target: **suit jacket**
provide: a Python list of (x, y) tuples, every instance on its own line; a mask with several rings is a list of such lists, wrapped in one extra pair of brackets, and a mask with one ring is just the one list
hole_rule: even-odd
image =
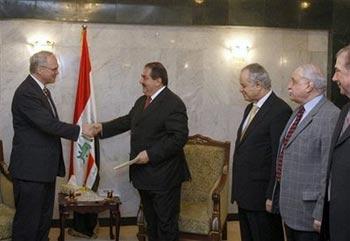
[(131, 148), (130, 159), (135, 158), (141, 151), (146, 150), (150, 160), (148, 164), (130, 166), (130, 178), (135, 188), (145, 190), (165, 190), (177, 185), (190, 178), (189, 170), (185, 158), (183, 148), (187, 141), (188, 135), (188, 120), (185, 106), (181, 99), (166, 87), (150, 104), (145, 110), (144, 107), (146, 96), (141, 96), (136, 102), (128, 114), (108, 122), (102, 123), (103, 127), (101, 138), (106, 138), (131, 130), (130, 144)]
[(232, 196), (232, 202), (235, 200), (240, 207), (252, 211), (265, 211), (265, 206), (266, 198), (271, 198), (274, 180), (275, 159), (276, 157), (280, 135), (292, 112), (291, 108), (281, 99), (272, 93), (259, 110), (248, 127), (241, 141), (240, 142), (243, 123), (252, 107), (252, 103), (248, 105), (245, 110), (243, 119), (238, 130), (237, 135), (233, 159)]
[[(332, 133), (333, 133), (339, 112), (338, 108), (324, 97), (323, 97), (299, 124), (291, 137), (285, 147), (282, 168), (282, 176), (280, 184), (279, 203), (279, 209), (283, 220), (290, 228), (301, 231), (314, 231), (313, 226), (314, 219), (321, 221), (326, 179), (326, 173)], [(288, 122), (281, 136), (279, 150), (282, 146), (284, 137), (295, 118), (297, 110), (295, 111)]]
[(12, 108), (14, 135), (9, 169), (13, 178), (31, 181), (46, 182), (54, 182), (57, 176), (65, 176), (65, 167), (62, 154), (61, 137), (68, 139), (75, 140), (79, 137), (80, 126), (69, 124), (59, 121), (58, 117), (55, 117), (47, 99), (41, 88), (30, 75), (19, 85), (15, 92), (12, 103)]
[(342, 109), (333, 134), (330, 154), (329, 157), (329, 163), (327, 177), (327, 181), (326, 194), (328, 194), (328, 185), (330, 185), (330, 202), (328, 208), (328, 195), (325, 195), (324, 216), (322, 223), (322, 232), (326, 232), (326, 236), (330, 235), (331, 241), (346, 241), (350, 240), (350, 231), (348, 226), (350, 214), (350, 207), (349, 209), (350, 198), (350, 127), (347, 128), (342, 135), (340, 135), (344, 122), (346, 116), (350, 109), (350, 103), (347, 103)]

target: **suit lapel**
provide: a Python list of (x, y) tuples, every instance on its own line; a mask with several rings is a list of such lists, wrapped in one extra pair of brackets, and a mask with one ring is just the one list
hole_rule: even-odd
[(236, 146), (237, 146), (242, 142), (241, 139), (243, 125), (253, 105), (252, 103), (250, 104), (246, 107), (246, 108), (241, 122), (238, 130), (238, 133), (236, 141)]
[[(316, 105), (308, 114), (299, 124), (293, 134), (289, 140), (288, 144), (285, 146), (289, 146), (298, 135), (312, 122), (314, 116), (318, 113), (320, 109), (326, 102), (326, 98), (324, 97), (322, 97), (322, 98)], [(290, 120), (293, 121), (294, 121), (296, 113), (296, 110), (294, 114), (293, 112), (293, 119)], [(287, 127), (287, 129), (289, 129), (291, 124), (291, 122), (289, 122), (289, 124)]]
[(145, 101), (146, 101), (146, 97), (145, 95), (142, 101), (140, 101), (140, 104), (135, 108), (137, 108), (135, 111), (135, 122), (137, 123), (144, 120), (146, 118), (154, 112), (161, 104), (169, 93), (170, 90), (166, 87), (154, 100), (150, 103), (146, 109), (144, 109)]
[[(273, 103), (276, 98), (276, 95), (272, 92), (270, 96), (268, 97), (259, 110), (247, 128), (243, 137), (240, 142), (241, 143), (243, 143), (245, 140), (263, 120), (266, 113), (268, 113)], [(245, 116), (241, 124), (239, 131), (239, 138), (240, 138), (242, 130), (243, 124), (253, 105), (251, 102), (250, 107), (245, 114)]]
[(335, 130), (336, 132), (336, 137), (335, 135), (336, 140), (337, 140), (335, 144), (336, 146), (341, 144), (342, 143), (347, 139), (350, 137), (350, 126), (347, 127), (347, 128), (341, 136), (340, 133), (341, 133), (344, 123), (345, 119), (349, 111), (350, 107), (350, 103), (346, 105), (340, 115), (338, 124)]
[(42, 89), (41, 88), (33, 78), (29, 75), (28, 75), (27, 79), (30, 86), (31, 84), (32, 88), (41, 99), (46, 109), (48, 109), (54, 118), (58, 118), (58, 116), (56, 108), (52, 100), (52, 102), (54, 110), (56, 113), (56, 117), (52, 109), (49, 102), (48, 97), (46, 97)]

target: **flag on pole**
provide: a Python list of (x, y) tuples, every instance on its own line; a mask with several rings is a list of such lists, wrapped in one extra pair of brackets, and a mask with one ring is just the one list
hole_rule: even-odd
[[(80, 64), (79, 77), (76, 95), (75, 107), (73, 123), (82, 126), (83, 123), (96, 123), (96, 110), (94, 94), (91, 73), (91, 67), (87, 37), (87, 31), (86, 26), (83, 26), (82, 33), (82, 43)], [(97, 180), (98, 176), (97, 154), (95, 149), (95, 145), (98, 145), (97, 140), (89, 140), (80, 135), (78, 140), (71, 143), (70, 165), (69, 174), (70, 182), (80, 186), (84, 186), (91, 189)]]
[[(97, 192), (97, 188), (99, 180), (98, 170), (99, 162), (99, 147), (98, 139), (89, 140), (80, 135), (77, 141), (71, 143), (70, 164), (69, 175), (70, 179), (69, 182), (79, 186), (83, 186), (91, 189)], [(83, 123), (96, 123), (96, 110), (93, 87), (91, 73), (91, 67), (87, 37), (87, 27), (83, 24), (82, 35), (82, 43), (80, 64), (78, 85), (77, 87), (75, 107), (73, 123), (82, 126)], [(93, 213), (86, 213), (82, 214), (74, 212), (72, 225), (68, 232), (70, 235), (77, 236), (86, 235), (90, 237), (95, 236), (95, 229), (97, 222), (97, 214)]]

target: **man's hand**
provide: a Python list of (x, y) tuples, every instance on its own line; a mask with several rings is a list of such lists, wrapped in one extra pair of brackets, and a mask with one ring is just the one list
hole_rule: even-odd
[(82, 134), (87, 137), (92, 139), (94, 136), (95, 132), (92, 124), (90, 124), (84, 123), (86, 124), (82, 124)]
[(82, 125), (82, 131), (83, 135), (89, 138), (93, 139), (97, 134), (101, 132), (102, 128), (102, 124), (100, 123), (88, 124), (86, 123)]
[(313, 226), (314, 230), (320, 233), (321, 225), (321, 221), (319, 221), (315, 219), (313, 223)]
[(266, 208), (266, 211), (270, 213), (272, 212), (272, 200), (268, 199), (267, 199), (265, 204)]
[(102, 131), (102, 124), (100, 123), (95, 123), (94, 122), (93, 127), (96, 133), (96, 135)]
[(137, 157), (135, 158), (139, 160), (134, 164), (145, 164), (149, 162), (149, 158), (146, 150), (142, 151), (136, 156)]

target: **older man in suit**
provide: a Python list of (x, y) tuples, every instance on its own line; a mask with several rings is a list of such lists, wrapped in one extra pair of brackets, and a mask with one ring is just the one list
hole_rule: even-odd
[(335, 126), (339, 110), (334, 104), (327, 100), (324, 94), (327, 84), (326, 79), (317, 66), (310, 64), (299, 66), (293, 73), (288, 86), (290, 99), (299, 105), (290, 118), (281, 136), (279, 148), (279, 152), (276, 163), (276, 182), (274, 194), (277, 202), (279, 197), (279, 210), (285, 225), (286, 235), (288, 241), (318, 241), (320, 237), (319, 233), (322, 216), (322, 212), (326, 175), (327, 163), (330, 147), (331, 136)]
[(128, 114), (108, 122), (96, 125), (102, 130), (100, 137), (106, 138), (131, 130), (131, 149), (130, 158), (138, 160), (136, 164), (130, 166), (130, 179), (136, 189), (138, 189), (141, 199), (147, 224), (147, 230), (149, 241), (179, 241), (178, 221), (180, 206), (181, 183), (190, 178), (189, 170), (185, 158), (183, 149), (188, 137), (188, 120), (186, 112), (186, 107), (180, 98), (167, 88), (168, 78), (166, 69), (160, 62), (153, 62), (145, 65), (140, 81), (143, 88), (144, 95), (137, 99), (133, 107)]
[[(50, 228), (54, 202), (56, 176), (65, 176), (65, 168), (60, 137), (76, 141), (81, 131), (79, 126), (66, 123), (59, 120), (56, 108), (50, 93), (46, 85), (54, 83), (58, 72), (58, 64), (55, 56), (50, 52), (42, 51), (33, 55), (30, 59), (30, 74), (17, 88), (12, 101), (12, 108), (14, 135), (9, 169), (13, 179), (14, 195), (15, 200), (16, 212), (13, 223), (12, 236), (12, 241), (47, 241)], [(82, 132), (92, 137), (94, 133), (92, 126), (83, 125)]]
[(271, 81), (267, 71), (260, 65), (256, 63), (245, 66), (241, 71), (240, 78), (241, 92), (245, 100), (251, 102), (246, 108), (244, 112), (243, 119), (238, 130), (237, 135), (233, 159), (232, 200), (237, 202), (239, 210), (239, 217), (241, 236), (242, 241), (280, 241), (284, 240), (281, 220), (280, 216), (266, 212), (266, 209), (271, 209), (271, 198), (274, 180), (272, 174), (275, 168), (274, 161), (276, 157), (280, 135), (292, 112), (290, 108), (282, 99), (278, 98), (271, 89)]
[[(324, 240), (337, 241), (346, 241), (350, 240), (350, 231), (349, 227), (350, 207), (350, 152), (350, 102), (343, 107), (338, 119), (335, 130), (333, 134), (329, 162), (327, 180), (328, 181), (327, 194), (325, 199), (324, 218), (322, 224), (322, 233), (327, 235)], [(337, 83), (340, 89), (340, 93), (350, 98), (350, 44), (338, 51), (335, 67), (335, 72), (332, 80)]]

